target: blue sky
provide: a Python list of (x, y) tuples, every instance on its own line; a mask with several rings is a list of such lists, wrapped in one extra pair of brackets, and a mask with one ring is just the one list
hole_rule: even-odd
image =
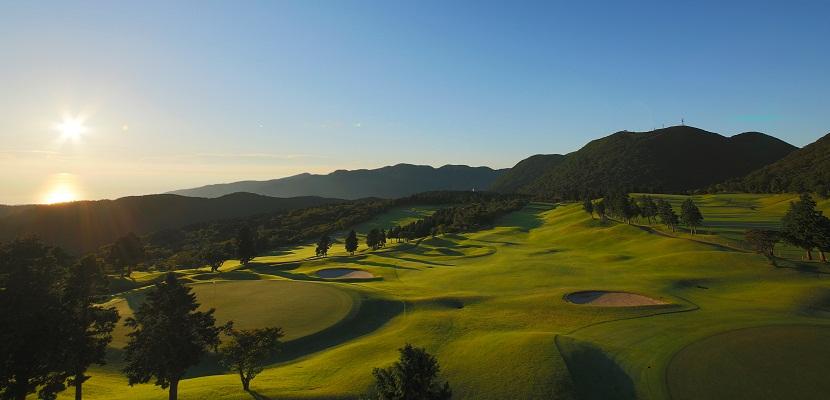
[[(751, 130), (766, 132), (801, 147), (830, 131), (830, 43), (830, 2), (705, 2), (699, 1), (585, 2), (349, 2), (345, 1), (195, 2), (19, 2), (0, 5), (0, 168), (0, 203), (37, 202), (61, 180), (71, 179), (77, 198), (109, 198), (233, 180), (274, 178), (305, 171), (326, 172), (340, 168), (376, 167), (401, 162), (438, 165), (450, 163), (507, 167), (532, 154), (572, 152), (590, 140), (621, 130), (648, 130), (686, 120), (687, 124), (728, 135)], [(75, 140), (58, 140), (54, 127), (65, 115), (82, 117), (87, 131)]]

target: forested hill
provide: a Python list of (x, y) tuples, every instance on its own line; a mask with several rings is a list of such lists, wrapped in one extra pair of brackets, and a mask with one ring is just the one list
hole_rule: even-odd
[(486, 167), (471, 167), (463, 165), (448, 165), (438, 168), (422, 165), (398, 164), (377, 169), (339, 170), (326, 175), (302, 174), (284, 178), (264, 181), (244, 181), (211, 185), (190, 189), (177, 190), (170, 193), (188, 196), (205, 197), (216, 197), (235, 192), (246, 192), (278, 197), (313, 196), (348, 199), (356, 199), (369, 197), (390, 198), (399, 198), (422, 192), (440, 190), (485, 190), (506, 170), (496, 170)]
[(808, 191), (817, 193), (826, 196), (830, 193), (830, 133), (815, 142), (795, 151), (778, 161), (755, 171), (740, 179), (736, 179), (723, 184), (716, 185), (713, 190), (743, 191), (761, 193), (799, 192)]
[(490, 189), (495, 191), (507, 193), (514, 192), (536, 180), (546, 172), (561, 163), (566, 157), (560, 154), (537, 154), (521, 161), (498, 178), (493, 184)]
[[(705, 188), (716, 183), (743, 176), (752, 171), (779, 160), (798, 148), (776, 138), (757, 132), (748, 132), (729, 137), (688, 126), (675, 126), (647, 132), (635, 132), (623, 131), (590, 142), (579, 150), (568, 154), (559, 162), (546, 169), (528, 183), (515, 188), (517, 192), (548, 198), (576, 199), (588, 195), (597, 195), (611, 191), (666, 193), (679, 193)], [(511, 187), (512, 182), (500, 182), (504, 187)]]
[(20, 236), (35, 235), (50, 244), (59, 246), (73, 253), (82, 253), (94, 250), (130, 232), (141, 234), (171, 228), (175, 228), (199, 222), (218, 220), (341, 202), (342, 200), (314, 197), (276, 198), (246, 193), (236, 193), (214, 199), (196, 198), (167, 194), (127, 197), (114, 200), (86, 201), (49, 205), (16, 206), (6, 211), (4, 216), (0, 216), (0, 242), (8, 241)]

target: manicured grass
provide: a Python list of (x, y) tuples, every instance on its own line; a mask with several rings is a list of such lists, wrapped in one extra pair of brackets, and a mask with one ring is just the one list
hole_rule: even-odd
[[(456, 399), (553, 398), (622, 398), (663, 399), (697, 395), (676, 377), (667, 380), (667, 373), (688, 349), (726, 332), (769, 325), (781, 326), (784, 332), (772, 338), (798, 349), (822, 343), (799, 333), (787, 333), (787, 326), (830, 327), (830, 268), (822, 264), (782, 261), (777, 268), (760, 255), (681, 237), (668, 237), (635, 226), (613, 223), (603, 225), (583, 212), (579, 204), (534, 204), (502, 218), (494, 228), (467, 234), (449, 234), (409, 244), (396, 244), (375, 252), (362, 249), (353, 257), (337, 250), (324, 259), (310, 257), (309, 246), (278, 250), (241, 270), (229, 263), (220, 274), (207, 274), (204, 270), (183, 274), (207, 300), (212, 294), (217, 308), (227, 308), (225, 317), (251, 324), (303, 325), (294, 307), (315, 307), (314, 293), (322, 287), (344, 292), (359, 305), (334, 324), (320, 322), (317, 332), (295, 330), (297, 336), (286, 348), (284, 354), (252, 382), (252, 389), (265, 399), (293, 399), (356, 398), (372, 384), (371, 368), (389, 365), (397, 356), (397, 348), (408, 342), (426, 348), (440, 360), (443, 377), (449, 380)], [(701, 201), (704, 214), (713, 221), (772, 221), (786, 210), (787, 196), (719, 195)], [(181, 399), (251, 399), (231, 373), (201, 368), (180, 386)], [(89, 399), (161, 399), (165, 394), (148, 384), (129, 388), (114, 365), (93, 370), (86, 392)], [(603, 290), (639, 293), (671, 304), (647, 307), (601, 307), (572, 304), (562, 299), (567, 293), (586, 290)], [(322, 268), (359, 268), (383, 279), (361, 282), (324, 282), (314, 275)], [(792, 385), (793, 380), (766, 380), (791, 398), (808, 398), (820, 393), (816, 387)], [(744, 354), (749, 350), (734, 348), (740, 340), (715, 341), (719, 349), (703, 360), (714, 364), (719, 354)], [(305, 284), (290, 296), (263, 286), (276, 283)], [(791, 357), (780, 357), (779, 369), (800, 370)], [(212, 279), (232, 281), (225, 290), (211, 291)], [(779, 345), (781, 350), (766, 348), (764, 357), (774, 359), (788, 347)], [(815, 365), (816, 374), (830, 374), (830, 366)], [(724, 363), (723, 381), (736, 373)], [(272, 310), (255, 303), (286, 303)], [(692, 384), (703, 375), (688, 375)], [(729, 234), (714, 232), (712, 240)], [(381, 223), (399, 217), (383, 216)], [(125, 296), (139, 296), (140, 289)]]
[(783, 325), (772, 325), (731, 331), (709, 337), (691, 344), (683, 349), (672, 359), (667, 372), (668, 385), (675, 400), (696, 399), (728, 399), (747, 398), (760, 400), (793, 398), (806, 399), (826, 399), (830, 391), (830, 381), (827, 377), (827, 361), (830, 357), (830, 327), (803, 325), (799, 326)]

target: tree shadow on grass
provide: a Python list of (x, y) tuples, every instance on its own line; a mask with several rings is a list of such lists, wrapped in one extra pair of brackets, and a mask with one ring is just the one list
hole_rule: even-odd
[(263, 395), (253, 390), (248, 391), (248, 393), (256, 400), (271, 400), (271, 398)]
[[(266, 363), (273, 364), (288, 362), (304, 356), (336, 346), (377, 330), (404, 310), (403, 302), (382, 299), (370, 298), (363, 300), (354, 315), (322, 331), (284, 343), (279, 354)], [(215, 353), (208, 353), (198, 365), (189, 369), (186, 374), (185, 378), (190, 378), (228, 373), (228, 369), (221, 365), (219, 356)]]
[(406, 257), (395, 254), (378, 254), (378, 256), (396, 259), (404, 261), (423, 264), (437, 266), (454, 266), (450, 264), (448, 264), (435, 262), (431, 261), (416, 259), (417, 258)]
[(637, 399), (633, 381), (611, 357), (593, 344), (557, 335), (556, 343), (565, 361), (579, 398), (590, 400), (621, 399), (619, 400)]

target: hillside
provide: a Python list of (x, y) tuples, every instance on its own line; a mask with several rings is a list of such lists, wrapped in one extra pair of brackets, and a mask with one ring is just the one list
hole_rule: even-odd
[(521, 161), (502, 175), (491, 185), (490, 189), (499, 192), (513, 192), (537, 179), (547, 171), (561, 163), (566, 157), (560, 154), (537, 154)]
[(236, 193), (213, 199), (187, 197), (169, 194), (127, 197), (114, 200), (84, 201), (51, 205), (19, 206), (23, 208), (0, 217), (0, 241), (8, 241), (22, 235), (36, 235), (48, 243), (60, 246), (72, 252), (79, 253), (94, 250), (129, 232), (140, 234), (187, 225), (192, 223), (253, 215), (269, 212), (301, 208), (342, 201), (317, 197), (275, 198), (247, 193)]
[(793, 152), (776, 162), (752, 172), (745, 177), (715, 186), (714, 190), (737, 190), (758, 193), (772, 193), (812, 191), (826, 196), (830, 188), (830, 133), (813, 143)]
[[(564, 159), (527, 184), (518, 187), (518, 192), (551, 198), (555, 197), (573, 199), (589, 194), (595, 195), (611, 190), (621, 190), (636, 192), (679, 193), (707, 187), (713, 184), (744, 175), (754, 170), (777, 161), (797, 148), (773, 137), (757, 132), (749, 132), (729, 137), (688, 126), (676, 126), (647, 132), (636, 132), (622, 131), (590, 142), (578, 151), (566, 155)], [(501, 183), (509, 187), (511, 182)]]
[(179, 190), (170, 193), (181, 195), (212, 198), (235, 192), (246, 192), (278, 197), (315, 196), (346, 199), (356, 199), (368, 197), (397, 198), (427, 191), (444, 190), (460, 190), (487, 189), (505, 170), (496, 170), (486, 167), (472, 167), (461, 165), (446, 165), (436, 169), (430, 166), (404, 164), (397, 164), (376, 169), (340, 170), (324, 175), (306, 173), (284, 178), (264, 181), (244, 181), (210, 185), (196, 188)]

